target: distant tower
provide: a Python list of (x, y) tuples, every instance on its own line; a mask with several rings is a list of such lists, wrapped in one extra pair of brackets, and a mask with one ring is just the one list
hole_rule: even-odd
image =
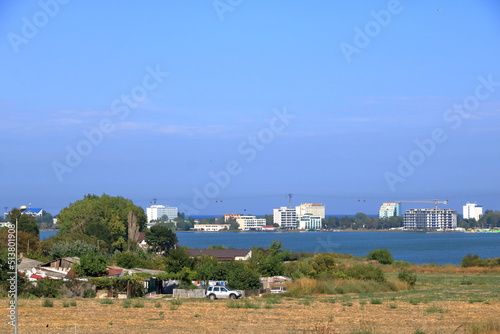
[(292, 197), (293, 197), (291, 193), (290, 192), (287, 196), (289, 199), (288, 204), (288, 208), (293, 208), (292, 203)]

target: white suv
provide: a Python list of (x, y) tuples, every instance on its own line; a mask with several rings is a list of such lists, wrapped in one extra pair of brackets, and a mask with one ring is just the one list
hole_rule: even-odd
[(211, 286), (207, 288), (206, 295), (209, 298), (213, 300), (219, 298), (225, 298), (236, 299), (241, 297), (242, 296), (242, 292), (237, 290), (233, 290), (226, 286)]

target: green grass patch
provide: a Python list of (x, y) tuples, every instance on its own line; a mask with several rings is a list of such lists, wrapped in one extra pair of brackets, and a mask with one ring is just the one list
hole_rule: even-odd
[(384, 302), (380, 299), (371, 299), (370, 302), (370, 304), (377, 305), (379, 305), (383, 303)]
[(114, 304), (113, 300), (111, 299), (103, 299), (105, 300), (100, 300), (99, 303), (105, 305), (109, 305)]
[(426, 309), (425, 310), (426, 313), (443, 313), (446, 311), (442, 308), (437, 306), (431, 306)]
[(42, 307), (52, 307), (54, 306), (53, 301), (48, 299), (44, 299), (44, 301), (42, 303)]
[(144, 307), (144, 303), (140, 300), (135, 301), (132, 305), (135, 308), (142, 308)]
[(172, 305), (180, 306), (183, 303), (181, 299), (173, 299), (170, 301)]
[(260, 305), (247, 299), (243, 300), (245, 301), (239, 301), (231, 300), (227, 303), (226, 307), (229, 308), (235, 308), (254, 309), (259, 309), (260, 307)]
[(132, 300), (128, 299), (127, 299), (123, 301), (122, 306), (124, 308), (130, 308), (132, 305)]

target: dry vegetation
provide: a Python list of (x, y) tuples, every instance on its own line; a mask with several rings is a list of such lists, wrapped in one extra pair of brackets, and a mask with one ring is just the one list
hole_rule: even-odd
[[(304, 298), (260, 298), (235, 301), (218, 300), (213, 302), (202, 300), (188, 300), (174, 303), (167, 299), (132, 301), (129, 305), (124, 307), (123, 301), (115, 301), (111, 304), (89, 299), (77, 299), (76, 306), (68, 306), (69, 300), (62, 299), (53, 301), (53, 307), (42, 307), (43, 300), (21, 300), (20, 333), (75, 333), (75, 327), (77, 333), (209, 333), (417, 333), (499, 333), (500, 323), (497, 319), (499, 307), (498, 301), (485, 304), (484, 302), (472, 303), (465, 301), (448, 301), (424, 303), (412, 303), (402, 298), (391, 299), (390, 294), (382, 298), (358, 299), (354, 296), (339, 295)], [(2, 324), (0, 331), (7, 334), (7, 324)], [(492, 328), (498, 331), (487, 331)]]

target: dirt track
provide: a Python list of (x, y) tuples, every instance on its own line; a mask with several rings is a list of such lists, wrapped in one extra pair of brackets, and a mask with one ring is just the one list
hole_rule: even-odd
[[(391, 301), (383, 300), (382, 304), (360, 303), (357, 299), (350, 302), (341, 301), (338, 296), (326, 297), (299, 299), (284, 299), (278, 304), (268, 304), (262, 299), (250, 300), (254, 308), (228, 308), (230, 301), (218, 300), (213, 302), (188, 300), (179, 305), (173, 305), (169, 299), (140, 301), (145, 306), (141, 308), (132, 307), (124, 308), (121, 300), (109, 305), (102, 304), (97, 300), (77, 299), (77, 307), (63, 307), (63, 303), (69, 303), (71, 300), (53, 300), (55, 307), (42, 307), (42, 300), (20, 300), (20, 322), (19, 333), (75, 333), (75, 324), (77, 333), (105, 333), (109, 334), (138, 333), (348, 333), (364, 330), (371, 333), (414, 333), (418, 329), (428, 333), (464, 333), (467, 323), (479, 324), (496, 321), (500, 307), (499, 303), (439, 302), (413, 305), (403, 301)], [(4, 320), (0, 328), (1, 333), (9, 333), (9, 327)], [(3, 305), (8, 305), (5, 298)], [(244, 304), (243, 300), (237, 302)]]

